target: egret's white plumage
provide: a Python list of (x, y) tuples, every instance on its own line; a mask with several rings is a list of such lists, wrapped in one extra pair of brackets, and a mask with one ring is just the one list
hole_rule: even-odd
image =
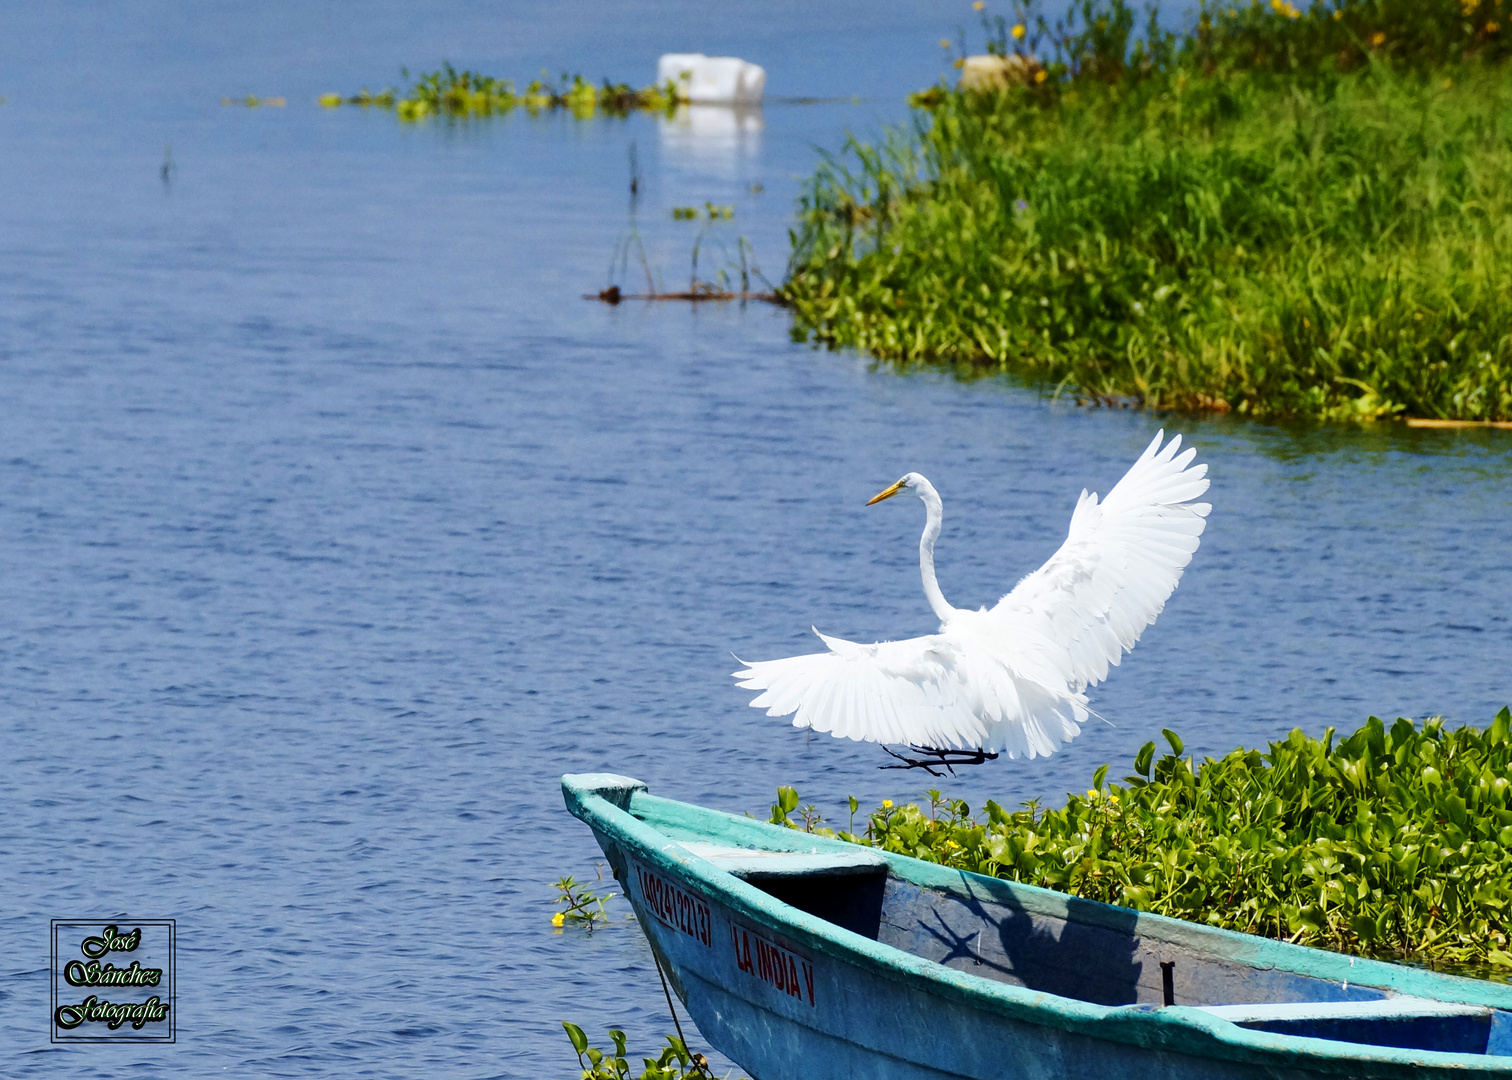
[(932, 552), (942, 524), (941, 500), (927, 478), (911, 472), (871, 501), (908, 493), (923, 500), (928, 515), (919, 550), (924, 592), (941, 625), (938, 633), (902, 641), (862, 644), (818, 634), (830, 651), (752, 663), (734, 674), (742, 688), (763, 691), (750, 703), (775, 717), (794, 713), (793, 724), (851, 739), (945, 749), (980, 750), (1014, 757), (1048, 755), (1076, 736), (1089, 713), (1085, 689), (1103, 680), (1161, 611), (1198, 546), (1210, 505), (1194, 501), (1207, 490), (1206, 465), (1193, 465), (1194, 449), (1179, 453), (1179, 434), (1163, 446), (1161, 431), (1104, 501), (1084, 490), (1073, 513), (1067, 539), (1049, 561), (1023, 579), (991, 609), (958, 610), (945, 601), (935, 577)]

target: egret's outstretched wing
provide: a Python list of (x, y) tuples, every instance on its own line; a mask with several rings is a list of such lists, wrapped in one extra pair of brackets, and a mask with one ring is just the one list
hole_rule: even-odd
[(1102, 681), (1162, 610), (1198, 546), (1210, 505), (1193, 501), (1207, 491), (1206, 465), (1191, 465), (1195, 450), (1178, 453), (1181, 437), (1177, 434), (1162, 448), (1163, 430), (1102, 502), (1084, 490), (1074, 511), (1067, 540), (1047, 563), (1023, 579), (987, 615), (1016, 648), (1032, 650), (1039, 661), (1052, 665), (1072, 692)]
[(764, 691), (750, 703), (774, 717), (794, 713), (793, 724), (857, 740), (945, 748), (977, 748), (1006, 753), (1011, 757), (1047, 755), (1076, 735), (1087, 714), (1081, 697), (1060, 692), (1011, 667), (1005, 644), (997, 639), (981, 613), (967, 612), (938, 634), (894, 642), (861, 644), (819, 634), (831, 651), (749, 664), (734, 674), (742, 688)]

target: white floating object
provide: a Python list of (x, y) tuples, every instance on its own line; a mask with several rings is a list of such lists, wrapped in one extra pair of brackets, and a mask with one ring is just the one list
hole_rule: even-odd
[(701, 104), (749, 105), (759, 104), (763, 95), (766, 76), (764, 68), (733, 57), (712, 57), (696, 54), (664, 54), (658, 61), (657, 86), (665, 86), (671, 82), (677, 101)]
[(962, 69), (959, 87), (965, 91), (988, 91), (1015, 85), (1025, 85), (1031, 83), (1042, 67), (1035, 61), (1021, 56), (978, 55), (966, 57)]

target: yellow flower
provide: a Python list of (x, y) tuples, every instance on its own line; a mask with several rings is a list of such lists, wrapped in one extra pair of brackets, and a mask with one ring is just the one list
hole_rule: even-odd
[(1036, 72), (1034, 79), (1035, 83), (1041, 83), (1047, 79), (1047, 73), (1042, 69)]
[(1494, 34), (1498, 32), (1499, 28), (1499, 24), (1494, 21), (1488, 21), (1485, 27), (1486, 34)]
[(563, 927), (565, 920), (565, 913), (561, 912), (557, 912), (552, 917), (551, 923), (555, 927)]
[(1342, 10), (1335, 10), (1333, 14), (1333, 18), (1337, 21), (1342, 19), (1343, 15)]
[(1017, 40), (1021, 40), (1025, 36), (1026, 30), (1024, 24), (1020, 23), (1014, 26), (1011, 31), (1012, 36)]
[(891, 809), (894, 805), (893, 801), (889, 799), (884, 799), (881, 806), (885, 809)]
[(973, 10), (980, 11), (984, 9), (985, 5), (984, 0), (976, 0), (972, 5)]
[(1370, 42), (1372, 46), (1377, 47), (1384, 43), (1386, 39), (1385, 33), (1381, 31), (1376, 31), (1371, 37)]
[(951, 41), (948, 39), (940, 39), (939, 44), (942, 48), (949, 49), (951, 46)]

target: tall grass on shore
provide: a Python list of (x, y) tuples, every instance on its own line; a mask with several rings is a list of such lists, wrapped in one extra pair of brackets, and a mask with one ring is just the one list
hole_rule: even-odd
[[(1475, 420), (1512, 418), (1512, 76), (1483, 58), (1439, 62), (1415, 52), (1395, 63), (1362, 47), (1309, 68), (1231, 62), (1237, 44), (1200, 51), (1203, 30), (1180, 39), (1150, 27), (1161, 48), (1097, 47), (1131, 59), (1121, 69), (1063, 35), (1057, 59), (1045, 79), (982, 94), (937, 89), (911, 126), (876, 147), (853, 141), (814, 175), (804, 193), (784, 297), (794, 306), (799, 333), (905, 364), (940, 363), (975, 372), (1008, 371), (1094, 399), (1140, 402), (1154, 407), (1345, 419), (1405, 415)], [(1301, 18), (1267, 4), (1276, 34), (1286, 36)], [(1104, 9), (1128, 23), (1125, 7), (1088, 5), (1087, 19)]]
[(1040, 13), (1039, 0), (1010, 0), (1011, 17), (982, 13), (987, 52), (1002, 56), (1013, 54), (1045, 63), (1051, 93), (1071, 78), (1125, 83), (1177, 68), (1209, 74), (1219, 71), (1260, 71), (1305, 79), (1312, 73), (1350, 70), (1380, 62), (1398, 69), (1425, 71), (1471, 59), (1497, 64), (1512, 57), (1512, 36), (1504, 32), (1509, 10), (1505, 0), (1315, 0), (1302, 8), (1286, 0), (1202, 0), (1184, 32), (1162, 26), (1157, 6), (1148, 6), (1141, 19), (1124, 0), (1073, 0), (1053, 25)]

